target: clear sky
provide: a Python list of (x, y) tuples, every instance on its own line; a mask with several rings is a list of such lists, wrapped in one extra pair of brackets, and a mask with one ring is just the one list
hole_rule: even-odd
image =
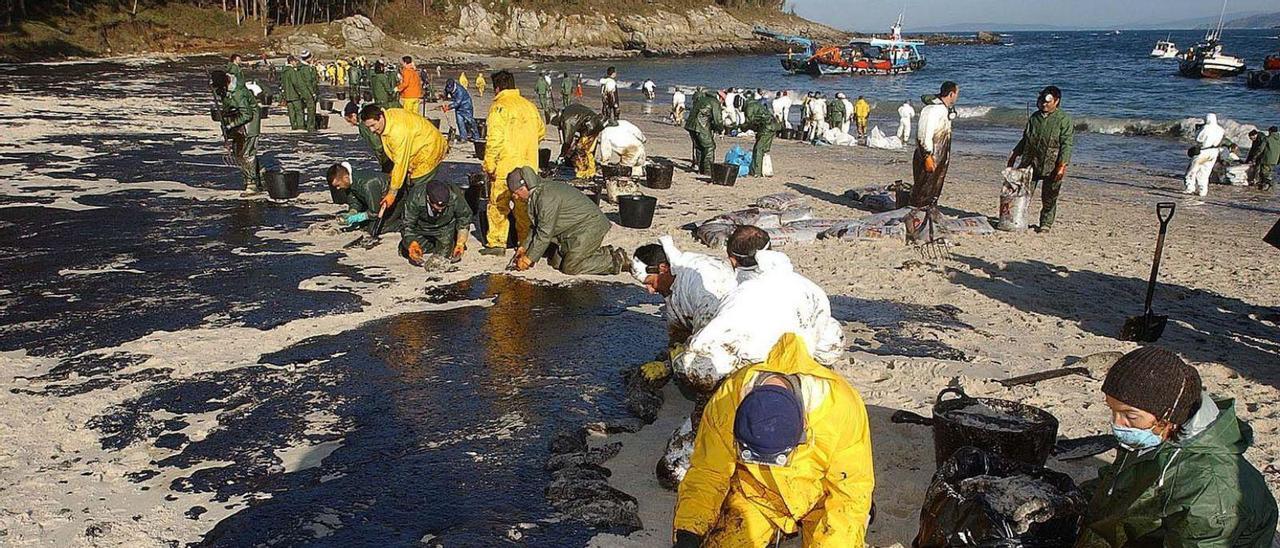
[[(1128, 25), (1148, 21), (1155, 23), (1200, 17), (1216, 19), (1222, 5), (1216, 0), (788, 0), (800, 15), (839, 28), (883, 32), (906, 6), (905, 26), (908, 33), (913, 28), (938, 27), (968, 23), (991, 24), (1041, 24), (1059, 26), (1097, 28), (1124, 28)], [(1280, 0), (1228, 0), (1227, 13), (1261, 11), (1280, 11)]]

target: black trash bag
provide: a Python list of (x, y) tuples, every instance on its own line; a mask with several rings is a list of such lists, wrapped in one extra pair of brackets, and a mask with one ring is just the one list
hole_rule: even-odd
[(971, 447), (964, 447), (957, 451), (935, 474), (920, 515), (920, 530), (912, 546), (924, 548), (965, 546), (1011, 548), (1053, 548), (1071, 546), (1077, 537), (1087, 502), (1069, 476), (1040, 467), (1008, 459)]

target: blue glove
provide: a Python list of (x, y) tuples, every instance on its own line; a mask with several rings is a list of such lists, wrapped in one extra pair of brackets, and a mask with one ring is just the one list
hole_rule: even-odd
[(348, 215), (345, 219), (345, 223), (350, 226), (362, 223), (369, 220), (370, 216), (368, 212), (361, 212)]

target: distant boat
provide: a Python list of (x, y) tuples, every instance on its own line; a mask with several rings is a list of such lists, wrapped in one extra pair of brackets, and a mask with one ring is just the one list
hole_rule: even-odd
[(1217, 27), (1208, 31), (1204, 40), (1193, 47), (1182, 56), (1179, 66), (1179, 72), (1184, 76), (1194, 78), (1220, 78), (1236, 76), (1246, 71), (1246, 65), (1243, 59), (1224, 53), (1221, 38), (1224, 17), (1227, 1), (1224, 0), (1222, 10)]
[(781, 56), (780, 63), (786, 72), (794, 74), (807, 74), (816, 76), (842, 74), (884, 75), (905, 74), (924, 69), (926, 61), (919, 48), (924, 42), (903, 40), (901, 30), (901, 15), (897, 23), (892, 26), (889, 38), (854, 39), (841, 46), (822, 46), (807, 38), (777, 33), (759, 26), (752, 29), (755, 34), (802, 46), (804, 50), (798, 55), (791, 53)]
[(1170, 59), (1178, 57), (1178, 51), (1176, 45), (1168, 39), (1164, 40), (1158, 41), (1150, 54), (1151, 57)]

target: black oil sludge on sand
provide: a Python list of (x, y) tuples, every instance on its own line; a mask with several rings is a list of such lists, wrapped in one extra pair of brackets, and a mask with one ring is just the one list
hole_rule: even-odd
[[(167, 427), (150, 419), (150, 411), (162, 409), (182, 415), (222, 409), (221, 425), (204, 440), (183, 445), (182, 452), (155, 463), (162, 467), (185, 467), (212, 460), (233, 461), (231, 466), (201, 470), (174, 482), (175, 490), (211, 493), (220, 501), (241, 494), (270, 493), (218, 524), (203, 540), (209, 546), (316, 543), (335, 546), (410, 545), (431, 537), (448, 546), (496, 546), (514, 542), (534, 546), (583, 545), (598, 530), (570, 520), (559, 520), (543, 494), (552, 477), (544, 468), (551, 456), (550, 441), (555, 433), (576, 430), (586, 423), (631, 421), (623, 403), (622, 368), (649, 359), (658, 349), (663, 326), (651, 316), (624, 310), (646, 296), (625, 285), (544, 286), (501, 275), (490, 274), (442, 290), (442, 298), (495, 299), (494, 305), (405, 314), (372, 322), (342, 334), (314, 338), (262, 359), (262, 364), (160, 385), (97, 422), (108, 448), (150, 442)], [(273, 450), (293, 444), (314, 444), (336, 440), (342, 445), (315, 468), (284, 474)], [(308, 416), (320, 412), (337, 416), (330, 433), (308, 434)], [(628, 533), (626, 526), (602, 529)]]

